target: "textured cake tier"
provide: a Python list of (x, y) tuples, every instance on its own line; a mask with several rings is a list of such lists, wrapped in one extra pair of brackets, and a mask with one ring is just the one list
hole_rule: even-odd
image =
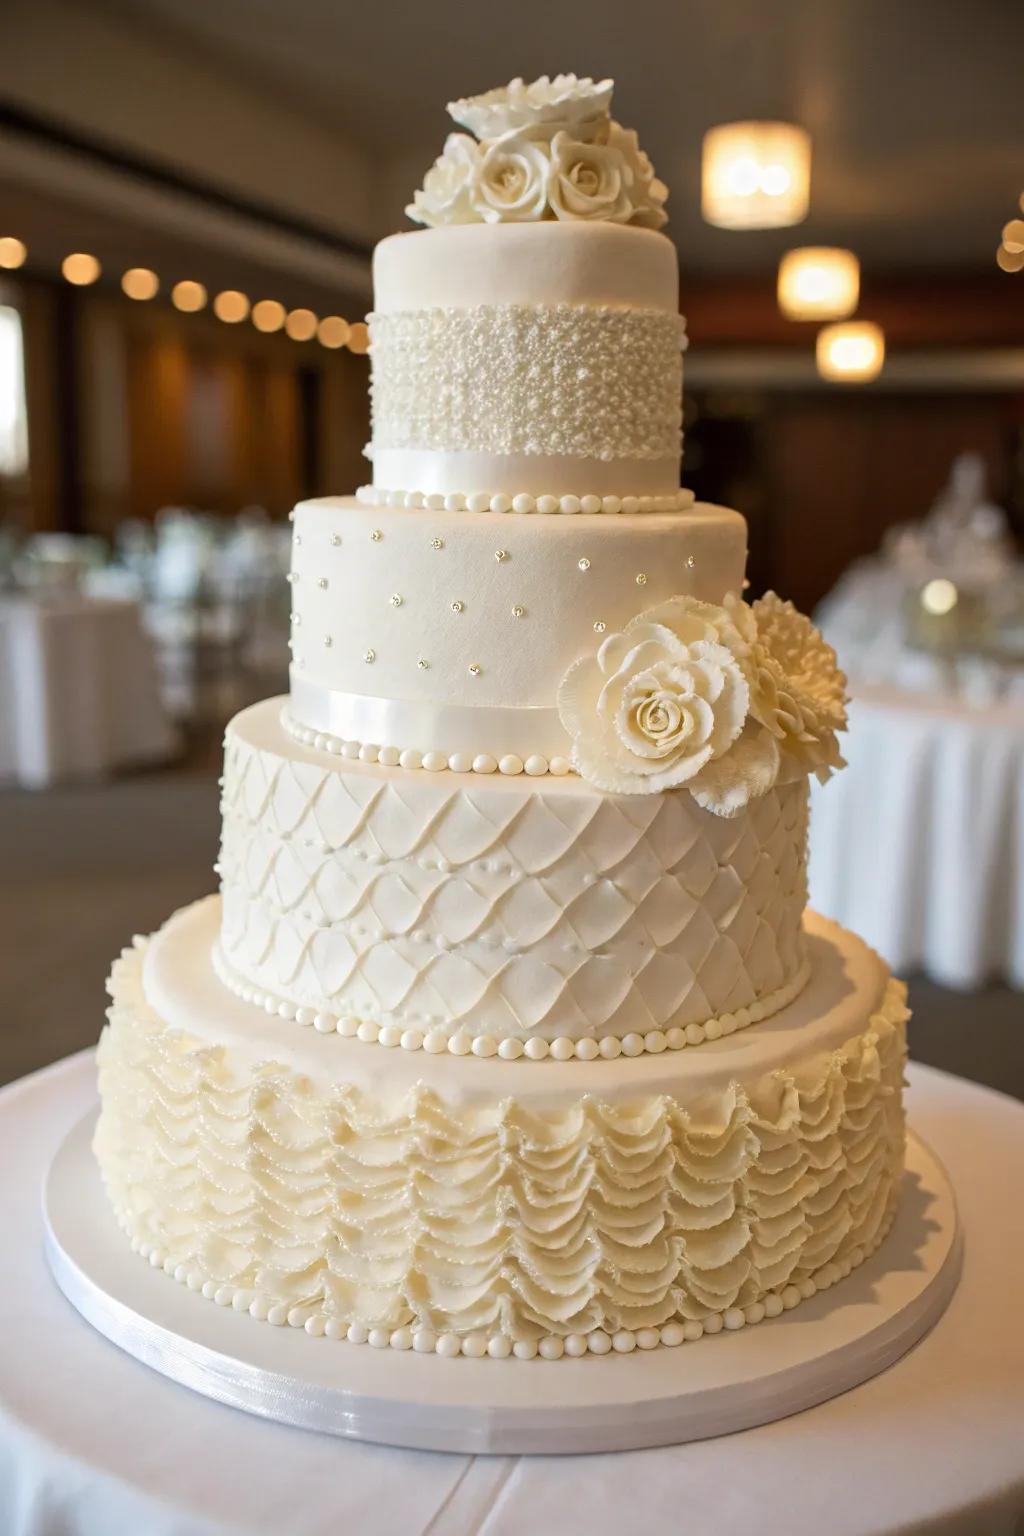
[(682, 1030), (753, 1009), (759, 1017), (800, 986), (805, 971), (801, 918), (806, 902), (807, 787), (804, 781), (771, 791), (732, 820), (706, 813), (689, 795), (608, 796), (574, 777), (538, 779), (417, 772), (343, 760), (291, 741), (281, 728), (279, 700), (257, 704), (234, 719), (226, 736), (221, 873), (224, 909), (221, 951), (229, 974), (293, 1006), (432, 1039), (458, 1039), (574, 1041)]
[(679, 490), (682, 375), (677, 256), (671, 241), (650, 230), (607, 223), (473, 224), (392, 236), (378, 244), (374, 257), (374, 314), (370, 317), (374, 484), (398, 491), (484, 493), (663, 495)]
[(471, 1354), (556, 1354), (674, 1342), (769, 1317), (849, 1272), (883, 1237), (897, 1198), (903, 1152), (904, 990), (861, 942), (821, 919), (810, 922), (813, 978), (799, 1000), (760, 1028), (677, 1055), (588, 1063), (460, 1061), (372, 1049), (271, 1017), (225, 992), (210, 967), (219, 906), (216, 897), (178, 914), (153, 942), (139, 941), (114, 967), (110, 1021), (99, 1050), (102, 1109), (95, 1146), (109, 1194), (128, 1235), (149, 1259), (216, 1300), (328, 1336)]
[(383, 749), (477, 756), (556, 759), (570, 748), (555, 705), (558, 687), (568, 667), (643, 610), (682, 593), (715, 603), (743, 586), (747, 528), (738, 513), (703, 505), (681, 514), (552, 517), (418, 510), (368, 509), (350, 498), (303, 502), (294, 513), (291, 713), (305, 727)]

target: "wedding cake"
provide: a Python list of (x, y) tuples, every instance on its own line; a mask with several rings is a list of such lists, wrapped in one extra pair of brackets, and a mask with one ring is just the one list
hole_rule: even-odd
[(98, 1063), (102, 1108), (94, 1150), (125, 1237), (144, 1259), (213, 1302), (323, 1338), (453, 1356), (546, 1359), (673, 1346), (773, 1318), (843, 1278), (882, 1242), (894, 1216), (904, 1157), (905, 990), (858, 938), (805, 911), (808, 777), (839, 769), (845, 680), (812, 624), (774, 594), (745, 602), (745, 522), (680, 490), (682, 352), (676, 249), (662, 233), (666, 192), (633, 133), (611, 119), (612, 84), (564, 75), (451, 104), (458, 125), (408, 211), (425, 228), (385, 239), (374, 253), (371, 482), (353, 497), (306, 501), (293, 512), (291, 693), (241, 712), (226, 730), (220, 893), (180, 912), (117, 960)]

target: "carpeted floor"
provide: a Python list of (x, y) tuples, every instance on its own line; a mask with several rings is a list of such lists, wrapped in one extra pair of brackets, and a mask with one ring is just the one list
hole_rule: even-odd
[[(0, 1084), (94, 1042), (102, 1025), (106, 1000), (103, 984), (112, 958), (134, 933), (152, 931), (177, 907), (216, 888), (213, 865), (219, 830), (218, 790), (209, 752), (195, 766), (128, 777), (110, 783), (32, 793), (0, 792)], [(911, 1052), (918, 1058), (1024, 1098), (1024, 996), (998, 986), (967, 996), (943, 990), (923, 978), (911, 978), (911, 999), (915, 1012)]]

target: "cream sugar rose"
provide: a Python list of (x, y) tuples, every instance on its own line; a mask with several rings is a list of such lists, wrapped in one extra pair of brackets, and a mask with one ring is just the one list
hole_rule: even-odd
[(318, 1337), (450, 1356), (552, 1360), (678, 1345), (770, 1319), (842, 1279), (882, 1242), (896, 1211), (903, 1165), (904, 990), (856, 937), (806, 912), (807, 779), (839, 769), (845, 686), (834, 656), (807, 620), (775, 595), (743, 602), (747, 534), (741, 517), (680, 492), (682, 347), (676, 250), (661, 233), (667, 193), (634, 134), (611, 118), (612, 83), (566, 75), (507, 86), (451, 105), (456, 127), (408, 210), (426, 229), (384, 240), (375, 254), (371, 360), (373, 483), (357, 496), (304, 503), (294, 512), (290, 695), (243, 711), (226, 730), (219, 894), (182, 911), (115, 963), (99, 1065), (102, 1110), (94, 1146), (116, 1216), (139, 1254), (209, 1300)]

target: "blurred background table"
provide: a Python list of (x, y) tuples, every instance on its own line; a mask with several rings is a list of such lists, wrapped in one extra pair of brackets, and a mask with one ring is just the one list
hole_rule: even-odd
[(178, 741), (160, 703), (152, 644), (144, 630), (140, 604), (131, 600), (96, 598), (72, 591), (0, 597), (0, 779), (37, 789), (62, 780), (104, 775), (118, 768), (164, 761), (173, 755)]
[(973, 988), (997, 977), (1024, 988), (1024, 703), (1012, 699), (980, 707), (952, 695), (931, 697), (878, 688), (861, 690), (851, 704), (849, 732), (843, 744), (849, 768), (812, 792), (811, 901), (817, 909), (859, 932), (899, 972), (921, 969), (946, 986)]

